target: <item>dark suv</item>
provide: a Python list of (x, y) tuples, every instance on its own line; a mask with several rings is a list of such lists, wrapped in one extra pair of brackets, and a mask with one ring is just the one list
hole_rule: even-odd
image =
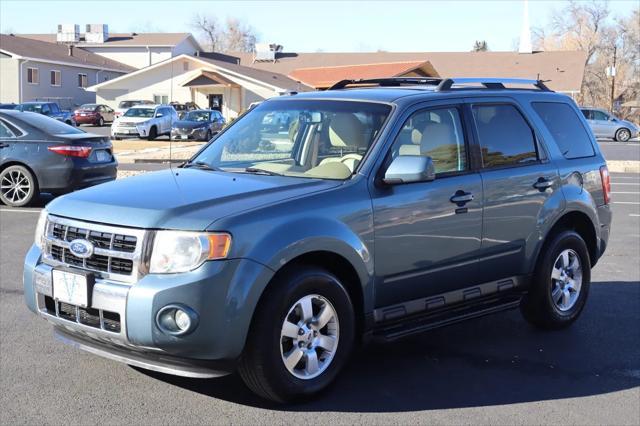
[[(604, 159), (580, 111), (569, 97), (551, 91), (540, 81), (481, 79), (417, 79), (346, 80), (328, 91), (275, 98), (259, 104), (224, 130), (182, 167), (121, 180), (60, 197), (49, 204), (38, 222), (35, 243), (27, 255), (24, 276), (26, 302), (30, 309), (53, 324), (58, 338), (79, 348), (129, 364), (171, 374), (203, 378), (225, 374), (237, 367), (246, 384), (259, 395), (279, 402), (315, 394), (333, 382), (355, 345), (366, 338), (388, 340), (519, 306), (528, 322), (545, 329), (565, 328), (578, 318), (588, 297), (591, 270), (605, 250), (611, 223), (609, 174)], [(274, 115), (289, 117), (286, 130), (263, 125)]]

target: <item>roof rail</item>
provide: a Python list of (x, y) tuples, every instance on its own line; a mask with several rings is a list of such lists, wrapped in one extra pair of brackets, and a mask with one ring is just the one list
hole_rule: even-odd
[[(542, 80), (507, 78), (449, 78), (441, 80), (436, 89), (438, 91), (445, 91), (454, 89), (454, 85), (476, 84), (480, 84), (488, 89), (506, 89), (505, 84), (510, 84), (531, 85), (543, 91), (553, 91), (545, 85), (543, 80)], [(459, 87), (459, 89), (465, 89), (465, 87)]]
[(421, 77), (393, 77), (389, 78), (361, 79), (347, 79), (339, 81), (329, 88), (328, 90), (337, 90), (345, 88), (352, 85), (377, 85), (383, 87), (390, 87), (406, 85), (425, 85), (438, 86), (443, 80), (439, 78)]

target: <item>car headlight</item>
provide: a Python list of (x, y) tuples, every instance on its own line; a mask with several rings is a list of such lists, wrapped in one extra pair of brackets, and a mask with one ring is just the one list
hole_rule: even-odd
[(149, 273), (177, 273), (190, 271), (200, 266), (207, 260), (223, 259), (227, 257), (231, 244), (231, 236), (226, 233), (207, 233), (176, 231), (156, 231), (149, 267)]
[(39, 247), (41, 250), (44, 249), (45, 242), (45, 238), (48, 213), (46, 209), (42, 209), (39, 218), (37, 222), (35, 231), (34, 240), (35, 245)]

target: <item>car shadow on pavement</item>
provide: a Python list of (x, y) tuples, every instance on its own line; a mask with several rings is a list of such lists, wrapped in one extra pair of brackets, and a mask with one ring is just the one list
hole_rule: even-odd
[(140, 372), (170, 384), (208, 396), (250, 406), (286, 411), (393, 412), (487, 406), (589, 396), (640, 387), (640, 281), (625, 282), (599, 282), (592, 285), (590, 298), (581, 318), (569, 329), (551, 332), (540, 331), (528, 325), (517, 310), (506, 312), (415, 336), (404, 340), (383, 344), (369, 344), (357, 350), (335, 384), (322, 395), (307, 402), (287, 405), (270, 404), (254, 395), (245, 387), (237, 374), (210, 380), (189, 379), (136, 369)]

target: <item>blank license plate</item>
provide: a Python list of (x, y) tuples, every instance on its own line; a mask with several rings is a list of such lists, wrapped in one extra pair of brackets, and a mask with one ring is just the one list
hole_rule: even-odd
[(96, 160), (100, 162), (106, 162), (111, 160), (111, 156), (108, 152), (103, 150), (98, 150), (100, 151), (96, 151)]
[(181, 139), (186, 140), (188, 139), (188, 135), (181, 135)]
[(87, 276), (83, 275), (54, 269), (52, 272), (53, 292), (53, 297), (61, 302), (79, 306), (84, 308), (88, 307), (88, 283)]

